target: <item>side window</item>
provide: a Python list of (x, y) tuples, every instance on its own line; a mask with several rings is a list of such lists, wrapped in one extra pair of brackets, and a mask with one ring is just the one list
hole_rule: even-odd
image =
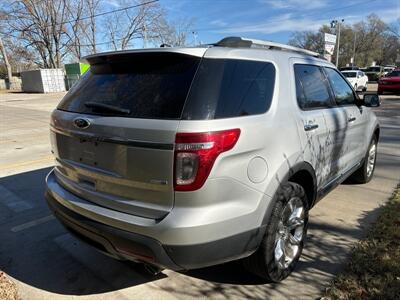
[(296, 90), (297, 100), (301, 109), (332, 107), (332, 104), (329, 92), (329, 88), (327, 84), (325, 76), (319, 66), (296, 64), (294, 66), (296, 86)]
[(330, 68), (325, 68), (327, 75), (332, 87), (337, 105), (341, 105), (354, 104), (355, 102), (355, 98), (352, 89), (339, 73), (334, 69)]

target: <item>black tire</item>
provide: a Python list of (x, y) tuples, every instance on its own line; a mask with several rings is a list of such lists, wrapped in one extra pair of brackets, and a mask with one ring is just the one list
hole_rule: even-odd
[[(308, 221), (308, 210), (309, 210), (307, 198), (304, 190), (302, 186), (296, 183), (288, 182), (281, 185), (274, 198), (275, 202), (269, 221), (267, 225), (266, 232), (260, 245), (257, 251), (250, 256), (243, 260), (245, 268), (252, 273), (270, 282), (280, 282), (291, 274), (295, 267), (301, 255), (304, 244), (304, 240), (306, 236)], [(285, 206), (293, 198), (300, 198), (304, 209), (304, 222), (303, 235), (296, 255), (294, 258), (286, 268), (280, 268), (274, 256), (276, 243), (276, 237), (278, 233), (278, 227), (282, 217)]]
[[(374, 172), (376, 163), (376, 159), (377, 155), (376, 156), (377, 148), (377, 138), (375, 135), (371, 140), (363, 161), (362, 165), (349, 177), (349, 182), (357, 183), (362, 184), (368, 183), (373, 177)], [(374, 162), (372, 170), (369, 174), (368, 172), (368, 161), (369, 155), (371, 148), (374, 144), (375, 146), (375, 151)]]

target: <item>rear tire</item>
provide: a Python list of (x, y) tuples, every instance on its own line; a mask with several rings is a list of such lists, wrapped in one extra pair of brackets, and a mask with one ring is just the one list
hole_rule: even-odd
[(368, 183), (372, 179), (375, 168), (376, 163), (377, 149), (377, 138), (374, 134), (374, 136), (371, 141), (364, 159), (362, 164), (359, 169), (356, 170), (349, 178), (350, 182), (360, 183), (361, 184)]
[(264, 237), (257, 251), (243, 261), (246, 269), (258, 276), (268, 281), (279, 282), (289, 276), (295, 268), (301, 255), (307, 230), (308, 220), (308, 202), (303, 187), (297, 183), (287, 182), (280, 187), (275, 196), (275, 204), (268, 223)]

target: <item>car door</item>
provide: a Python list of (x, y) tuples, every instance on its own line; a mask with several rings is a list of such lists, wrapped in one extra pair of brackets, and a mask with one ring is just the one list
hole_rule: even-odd
[(362, 82), (362, 80), (361, 75), (359, 71), (356, 71), (356, 79), (357, 89), (354, 90), (359, 90), (363, 87)]
[[(325, 117), (328, 128), (333, 128), (334, 132), (334, 137), (338, 144), (335, 153), (338, 159), (338, 165), (342, 175), (358, 164), (365, 154), (365, 146), (367, 142), (366, 131), (367, 115), (362, 107), (356, 106), (356, 96), (353, 90), (341, 74), (335, 68), (325, 67), (324, 69), (331, 87), (337, 107), (333, 108), (326, 112)], [(337, 124), (341, 124), (339, 127)]]
[(368, 78), (365, 74), (364, 72), (360, 72), (362, 77), (360, 78), (362, 78), (362, 82), (364, 87), (367, 87)]
[(296, 95), (298, 106), (298, 114), (300, 117), (298, 120), (298, 129), (303, 148), (303, 157), (305, 161), (310, 163), (314, 169), (316, 174), (318, 187), (324, 186), (329, 180), (329, 175), (331, 164), (331, 158), (329, 149), (330, 147), (329, 135), (324, 116), (324, 111), (334, 105), (330, 92), (328, 84), (322, 70), (319, 66), (302, 63), (296, 63), (293, 65), (296, 87)]

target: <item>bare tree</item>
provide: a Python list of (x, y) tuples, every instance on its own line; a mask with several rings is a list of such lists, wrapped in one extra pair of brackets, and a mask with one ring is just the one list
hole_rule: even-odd
[(23, 0), (13, 2), (5, 9), (7, 16), (7, 23), (9, 26), (11, 34), (16, 34), (19, 39), (25, 41), (27, 47), (33, 47), (41, 57), (43, 62), (43, 66), (49, 68), (57, 68), (61, 66), (61, 62), (63, 57), (66, 53), (65, 49), (66, 45), (65, 40), (67, 38), (66, 31), (66, 22), (69, 15), (67, 12), (67, 0)]
[(90, 18), (88, 22), (88, 27), (87, 27), (89, 34), (88, 32), (87, 34), (85, 30), (86, 36), (88, 41), (90, 45), (92, 54), (97, 52), (96, 45), (96, 43), (97, 25), (95, 16), (98, 11), (100, 7), (100, 0), (83, 0), (85, 4), (86, 10), (89, 12)]
[[(107, 17), (105, 22), (107, 30), (106, 35), (106, 39), (110, 40), (110, 43), (115, 50), (121, 50), (132, 46), (134, 40), (143, 39), (143, 43), (145, 46), (150, 38), (154, 35), (154, 31), (159, 29), (159, 24), (163, 21), (165, 14), (158, 2), (148, 3), (148, 0), (139, 0), (134, 2), (137, 3), (138, 7), (122, 11)], [(119, 0), (118, 2), (121, 7), (125, 7), (129, 4), (132, 5), (132, 1), (127, 2), (126, 0)]]
[(76, 58), (80, 59), (82, 56), (83, 48), (82, 44), (86, 43), (85, 42), (84, 35), (87, 31), (87, 23), (81, 20), (84, 10), (84, 5), (82, 1), (76, 1), (74, 2), (68, 2), (66, 7), (71, 21), (70, 23), (71, 29), (65, 32), (68, 37), (70, 39), (66, 42), (67, 46)]
[(168, 22), (167, 20), (163, 19), (157, 24), (157, 28), (154, 28), (153, 32), (152, 41), (157, 44), (158, 43), (159, 45), (164, 44), (172, 46), (185, 46), (189, 44), (189, 36), (192, 32), (193, 25), (194, 23), (193, 19), (182, 18), (172, 22)]

